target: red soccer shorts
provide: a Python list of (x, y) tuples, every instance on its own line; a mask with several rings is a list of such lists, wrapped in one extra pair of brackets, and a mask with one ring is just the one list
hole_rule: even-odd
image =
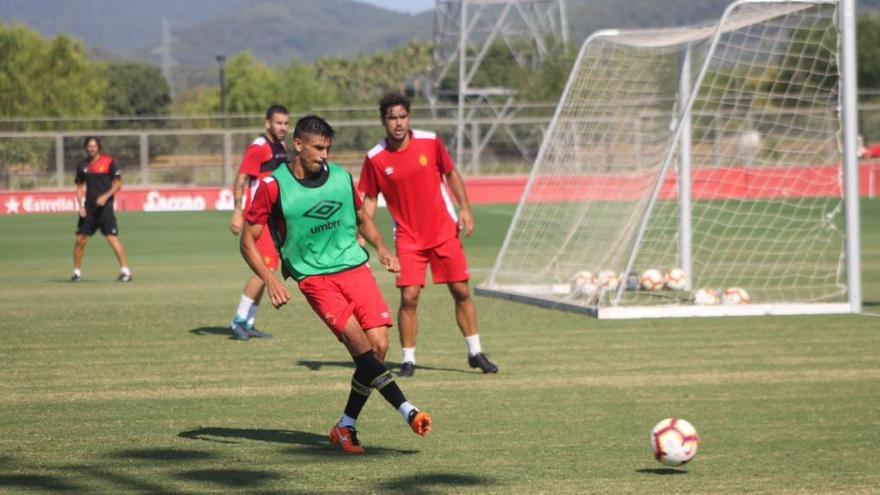
[(371, 271), (365, 264), (357, 268), (334, 274), (309, 276), (299, 282), (299, 288), (312, 308), (338, 338), (342, 335), (344, 327), (350, 316), (354, 315), (361, 327), (366, 330), (382, 326), (392, 326), (393, 323), (386, 303)]
[(260, 252), (263, 262), (270, 271), (277, 271), (280, 265), (280, 259), (273, 241), (269, 227), (264, 227), (262, 232), (256, 242), (259, 253)]
[(401, 269), (396, 282), (396, 287), (417, 286), (424, 287), (425, 283), (426, 266), (430, 264), (434, 284), (446, 284), (456, 282), (464, 282), (469, 280), (469, 274), (467, 260), (460, 240), (457, 236), (450, 239), (444, 243), (429, 249), (412, 251), (398, 250), (397, 255), (400, 261)]

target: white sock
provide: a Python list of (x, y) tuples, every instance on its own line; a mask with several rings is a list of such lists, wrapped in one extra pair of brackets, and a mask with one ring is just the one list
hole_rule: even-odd
[(472, 336), (465, 337), (466, 344), (468, 349), (469, 356), (474, 356), (477, 354), (482, 352), (479, 334), (476, 334)]
[(127, 275), (131, 276), (131, 273), (128, 266), (122, 266), (120, 270), (121, 273)]
[(254, 325), (255, 316), (259, 307), (259, 305), (255, 303), (253, 303), (250, 308), (247, 314), (247, 325), (252, 326)]
[(346, 427), (347, 426), (354, 428), (356, 423), (356, 419), (352, 418), (349, 416), (345, 414), (343, 414), (340, 419), (338, 423), (338, 426)]
[(77, 276), (81, 276), (81, 269), (77, 268), (73, 270), (73, 274)]
[(402, 348), (403, 362), (410, 362), (414, 364), (416, 363), (415, 354), (415, 347), (410, 348)]
[(417, 408), (408, 402), (404, 402), (398, 409), (404, 420), (404, 421), (408, 423), (409, 415), (412, 410), (417, 410)]
[(237, 317), (242, 320), (246, 320), (248, 317), (251, 308), (254, 302), (254, 300), (248, 297), (244, 294), (242, 294), (240, 300), (236, 314)]

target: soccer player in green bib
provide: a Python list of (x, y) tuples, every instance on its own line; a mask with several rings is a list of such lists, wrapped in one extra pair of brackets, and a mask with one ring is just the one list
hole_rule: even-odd
[(302, 293), (312, 308), (349, 352), (356, 366), (343, 415), (330, 432), (330, 441), (347, 453), (359, 454), (365, 452), (357, 436), (355, 423), (372, 390), (376, 389), (401, 415), (414, 432), (424, 437), (431, 429), (431, 417), (409, 403), (383, 363), (388, 346), (388, 331), (392, 324), (390, 313), (367, 262), (369, 254), (357, 241), (357, 232), (375, 247), (381, 264), (388, 271), (396, 273), (400, 267), (398, 258), (388, 250), (371, 216), (365, 213), (349, 172), (327, 160), (335, 132), (325, 120), (311, 114), (297, 121), (293, 135), (294, 158), (261, 181), (249, 211), (241, 239), (241, 251), (248, 265), (265, 283), (272, 304), (277, 310), (292, 298), (288, 288), (264, 265), (256, 242), (264, 229), (269, 229), (281, 258), (283, 277), (296, 280)]

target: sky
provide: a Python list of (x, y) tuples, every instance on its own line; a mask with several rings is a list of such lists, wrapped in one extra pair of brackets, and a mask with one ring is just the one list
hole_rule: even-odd
[(400, 12), (411, 13), (411, 14), (420, 13), (435, 7), (435, 0), (356, 0), (361, 2)]

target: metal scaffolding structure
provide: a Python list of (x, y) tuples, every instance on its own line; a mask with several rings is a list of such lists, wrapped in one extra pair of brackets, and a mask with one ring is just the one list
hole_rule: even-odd
[[(554, 45), (568, 43), (565, 0), (436, 0), (433, 42), (433, 64), (431, 93), (427, 96), (433, 107), (441, 100), (457, 100), (457, 126), (455, 136), (455, 158), (460, 167), (469, 172), (479, 173), (480, 155), (488, 143), (499, 131), (503, 131), (525, 159), (534, 158), (534, 149), (522, 139), (521, 131), (511, 126), (509, 122), (522, 108), (516, 103), (516, 90), (499, 86), (478, 86), (474, 81), (490, 48), (503, 45), (521, 67), (538, 68)], [(473, 122), (479, 118), (489, 118), (492, 122), (484, 128)]]

